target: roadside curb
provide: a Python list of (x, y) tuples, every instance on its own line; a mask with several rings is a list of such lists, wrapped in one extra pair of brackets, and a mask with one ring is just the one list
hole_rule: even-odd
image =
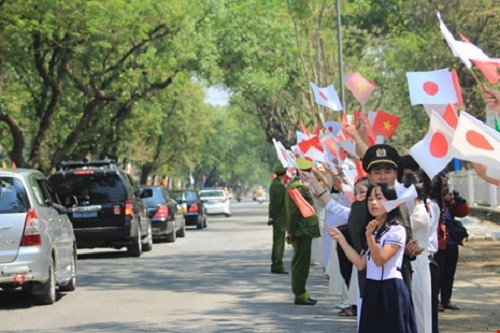
[(487, 207), (478, 207), (470, 206), (469, 209), (470, 215), (477, 218), (481, 220), (485, 220), (490, 221), (497, 224), (498, 225), (500, 225), (500, 210)]

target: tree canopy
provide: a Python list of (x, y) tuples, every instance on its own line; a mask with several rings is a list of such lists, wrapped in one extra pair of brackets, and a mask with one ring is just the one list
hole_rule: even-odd
[[(268, 182), (268, 173), (275, 158), (272, 137), (289, 146), (294, 145), (301, 120), (310, 129), (326, 120), (337, 120), (339, 115), (319, 107), (314, 102), (309, 86), (310, 81), (322, 86), (333, 84), (339, 90), (339, 64), (336, 20), (338, 15), (334, 0), (300, 0), (274, 1), (203, 0), (194, 5), (191, 1), (119, 0), (37, 0), (15, 1), (0, 0), (0, 159), (14, 162), (19, 167), (38, 168), (49, 173), (61, 160), (88, 158), (114, 158), (124, 167), (131, 162), (142, 183), (155, 176), (194, 177), (198, 186), (233, 185), (241, 181), (247, 185)], [(428, 71), (447, 67), (457, 69), (467, 111), (480, 117), (483, 109), (478, 86), (469, 71), (449, 50), (440, 33), (436, 13), (438, 9), (451, 31), (463, 33), (490, 56), (498, 58), (500, 8), (491, 0), (465, 1), (342, 0), (341, 4), (342, 40), (344, 73), (358, 71), (379, 86), (364, 110), (384, 110), (401, 116), (400, 127), (391, 142), (403, 151), (422, 138), (427, 130), (428, 120), (422, 107), (410, 105), (405, 73), (409, 71)], [(205, 103), (205, 90), (212, 85), (223, 85), (231, 97), (228, 105), (214, 106)], [(347, 90), (345, 108), (349, 113), (362, 108)]]

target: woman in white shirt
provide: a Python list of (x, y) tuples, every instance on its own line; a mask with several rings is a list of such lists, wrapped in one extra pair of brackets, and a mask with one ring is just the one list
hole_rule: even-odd
[(430, 180), (420, 168), (417, 171), (405, 172), (402, 178), (403, 184), (407, 187), (414, 185), (417, 192), (417, 198), (414, 199), (414, 208), (410, 215), (410, 219), (413, 235), (413, 239), (417, 240), (419, 245), (423, 247), (424, 251), (411, 262), (413, 272), (412, 279), (412, 296), (418, 333), (432, 333), (432, 313), (431, 290), (431, 279), (428, 255), (428, 249), (432, 226), (430, 214), (431, 210), (430, 203), (427, 199), (427, 193), (430, 186)]
[(399, 209), (396, 208), (388, 212), (383, 204), (389, 200), (398, 199), (394, 187), (383, 184), (369, 185), (367, 193), (367, 202), (368, 210), (373, 219), (368, 224), (366, 228), (366, 235), (368, 246), (367, 252), (359, 254), (348, 244), (345, 238), (337, 228), (328, 228), (329, 235), (339, 242), (351, 262), (360, 270), (367, 269), (365, 292), (363, 299), (359, 329), (359, 332), (376, 332), (393, 333), (417, 332), (413, 307), (408, 290), (402, 278), (401, 268), (405, 243), (407, 238), (405, 229), (402, 225)]

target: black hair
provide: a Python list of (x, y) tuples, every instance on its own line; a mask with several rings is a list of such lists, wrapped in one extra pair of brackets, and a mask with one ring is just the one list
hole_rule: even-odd
[(411, 171), (415, 171), (421, 168), (420, 167), (419, 165), (411, 155), (403, 155), (405, 156), (401, 156), (399, 162), (397, 170), (397, 178), (399, 182), (402, 182), (402, 178), (404, 174), (404, 170), (406, 169), (410, 169)]
[(406, 188), (410, 187), (413, 183), (417, 192), (417, 198), (422, 201), (424, 201), (428, 198), (428, 194), (431, 188), (431, 183), (429, 178), (422, 169), (417, 169), (417, 170), (410, 172), (405, 173), (402, 177), (402, 182)]
[[(378, 187), (380, 188), (382, 193), (387, 200), (393, 200), (397, 199), (397, 193), (394, 187), (389, 185), (385, 183), (379, 183), (375, 184), (370, 184), (367, 191), (366, 198), (366, 205), (368, 212), (368, 216), (369, 220), (376, 218), (370, 214), (368, 208), (368, 200), (373, 190)], [(402, 218), (399, 208), (400, 207), (396, 207), (388, 213), (387, 217), (384, 223), (384, 226), (394, 225), (401, 224)]]
[(354, 185), (355, 186), (360, 183), (362, 183), (368, 187), (370, 185), (370, 181), (368, 177), (362, 177), (358, 179), (357, 179)]

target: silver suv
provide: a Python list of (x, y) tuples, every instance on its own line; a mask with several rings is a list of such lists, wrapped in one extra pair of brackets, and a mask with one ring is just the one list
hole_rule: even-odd
[(42, 173), (36, 170), (22, 169), (0, 170), (0, 287), (5, 290), (11, 290), (19, 287), (33, 295), (34, 302), (42, 304), (53, 304), (56, 299), (56, 286), (59, 286), (59, 291), (73, 291), (76, 287), (76, 243), (72, 226), (66, 213), (66, 209), (60, 203), (57, 196)]

